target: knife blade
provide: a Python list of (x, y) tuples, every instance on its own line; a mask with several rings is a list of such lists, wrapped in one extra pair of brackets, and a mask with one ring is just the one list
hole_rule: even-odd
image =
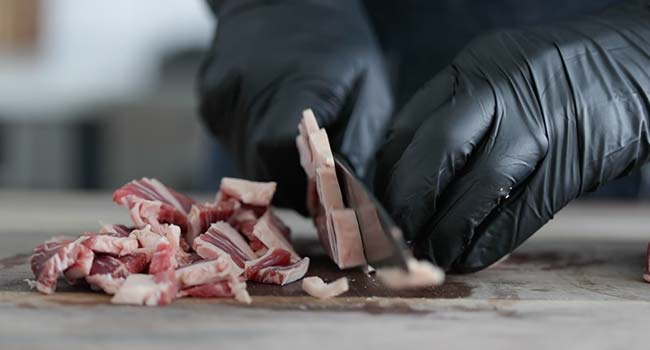
[(345, 206), (354, 210), (358, 220), (364, 252), (368, 264), (375, 268), (396, 267), (408, 272), (407, 261), (413, 257), (405, 242), (401, 230), (394, 222), (382, 205), (359, 179), (345, 160), (340, 155), (334, 155), (335, 167)]

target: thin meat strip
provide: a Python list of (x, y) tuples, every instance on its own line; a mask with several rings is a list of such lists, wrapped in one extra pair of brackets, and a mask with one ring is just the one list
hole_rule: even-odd
[(113, 200), (116, 204), (124, 206), (129, 209), (130, 215), (133, 222), (137, 227), (143, 227), (150, 224), (154, 229), (158, 229), (158, 226), (165, 223), (178, 225), (184, 234), (188, 231), (189, 226), (187, 217), (191, 210), (192, 206), (197, 204), (192, 199), (173, 190), (165, 186), (159, 181), (155, 179), (142, 178), (142, 179), (132, 181), (114, 192)]
[(115, 191), (113, 197), (113, 201), (118, 204), (123, 205), (132, 201), (145, 200), (157, 201), (168, 205), (181, 212), (185, 213), (189, 213), (191, 206), (196, 203), (192, 199), (169, 188), (156, 179), (143, 178), (141, 179), (132, 181)]
[(233, 266), (234, 264), (230, 258), (226, 256), (222, 256), (216, 259), (201, 261), (178, 269), (175, 271), (177, 280), (179, 284), (180, 288), (184, 288), (216, 282), (226, 280), (232, 277), (237, 277), (242, 271)]
[(97, 253), (104, 253), (116, 255), (126, 255), (135, 252), (139, 247), (137, 239), (133, 237), (123, 236), (123, 231), (113, 233), (86, 233), (87, 239), (82, 244)]
[(185, 237), (186, 241), (191, 245), (197, 236), (207, 231), (211, 224), (221, 221), (229, 220), (233, 215), (239, 209), (241, 205), (236, 199), (231, 198), (229, 199), (221, 200), (214, 203), (206, 203), (202, 205), (193, 205), (188, 216), (188, 231)]
[(304, 278), (302, 282), (302, 289), (308, 294), (317, 298), (322, 299), (326, 299), (330, 298), (335, 297), (344, 293), (349, 289), (348, 279), (346, 277), (342, 277), (329, 284), (324, 282), (321, 278), (314, 276)]
[(250, 304), (252, 300), (246, 288), (246, 283), (238, 279), (231, 279), (205, 284), (187, 288), (179, 292), (178, 297), (184, 297), (186, 296), (202, 298), (222, 298), (233, 297), (241, 303)]
[(221, 256), (229, 255), (238, 267), (243, 268), (245, 261), (257, 259), (257, 257), (242, 236), (231, 225), (223, 221), (214, 224), (203, 234), (197, 237), (194, 241), (193, 247), (197, 254), (206, 259), (215, 259)]
[(303, 277), (307, 272), (309, 265), (309, 258), (304, 258), (292, 264), (292, 254), (284, 249), (275, 248), (270, 250), (263, 256), (255, 260), (246, 262), (245, 271), (245, 276), (247, 280), (269, 284), (285, 285), (295, 281)]
[(289, 252), (298, 259), (299, 257), (281, 229), (277, 224), (271, 210), (269, 208), (259, 219), (254, 226), (252, 234), (256, 238), (268, 249), (277, 248), (283, 249)]
[(307, 198), (307, 204), (309, 211), (313, 218), (321, 244), (333, 261), (342, 269), (365, 265), (366, 262), (356, 215), (352, 209), (346, 209), (334, 165), (334, 160), (326, 131), (320, 128), (312, 111), (306, 109), (298, 127), (299, 133), (296, 142), (300, 155), (301, 163), (308, 177)]

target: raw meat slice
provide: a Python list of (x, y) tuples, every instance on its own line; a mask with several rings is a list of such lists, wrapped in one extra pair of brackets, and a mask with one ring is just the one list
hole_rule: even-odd
[(273, 248), (261, 257), (255, 260), (247, 261), (245, 264), (244, 274), (247, 280), (261, 280), (260, 271), (265, 268), (272, 266), (286, 266), (291, 265), (292, 255), (289, 251), (278, 248)]
[(115, 237), (128, 237), (131, 231), (132, 231), (136, 228), (134, 227), (130, 227), (125, 225), (117, 224), (107, 224), (102, 226), (98, 232), (98, 233), (103, 234), (110, 234)]
[(244, 262), (248, 260), (253, 260), (257, 258), (255, 254), (248, 245), (244, 239), (234, 228), (224, 221), (221, 221), (211, 225), (209, 229), (203, 234), (197, 237), (194, 241), (193, 248), (199, 255), (205, 259), (215, 259), (225, 254), (229, 255), (232, 259), (240, 268), (244, 268)]
[[(261, 283), (269, 284), (286, 285), (302, 278), (307, 272), (309, 265), (309, 258), (305, 257), (297, 262), (290, 265), (282, 266), (269, 266), (261, 269), (254, 274), (249, 272), (250, 276), (250, 280)], [(271, 253), (270, 251), (267, 255)], [(265, 258), (263, 257), (259, 259)]]
[(324, 282), (321, 278), (314, 276), (304, 278), (302, 282), (302, 289), (308, 294), (317, 298), (321, 299), (325, 299), (335, 297), (344, 293), (349, 289), (348, 279), (346, 277), (342, 277), (328, 284)]
[(69, 268), (64, 271), (64, 276), (66, 280), (69, 284), (76, 284), (77, 280), (86, 277), (90, 272), (94, 259), (94, 255), (93, 251), (83, 245), (84, 241), (79, 247), (78, 253), (74, 263)]
[(132, 237), (122, 236), (123, 232), (117, 233), (95, 234), (87, 234), (88, 237), (82, 244), (97, 253), (105, 253), (117, 255), (126, 255), (135, 252), (139, 247), (137, 238)]
[[(321, 244), (332, 260), (342, 269), (360, 266), (366, 263), (359, 229), (355, 212), (351, 209), (345, 210), (345, 205), (337, 177), (333, 156), (325, 129), (319, 129), (317, 121), (311, 110), (305, 110), (299, 126), (300, 134), (296, 142), (301, 158), (301, 163), (308, 177), (306, 198), (308, 210), (314, 221)], [(308, 141), (306, 146), (304, 140)]]
[(38, 246), (33, 250), (30, 262), (32, 271), (36, 278), (35, 286), (38, 291), (45, 294), (50, 294), (55, 291), (58, 278), (66, 269), (74, 265), (77, 259), (80, 249), (80, 244), (86, 237), (81, 237), (76, 240), (66, 237), (56, 237)]
[(178, 297), (188, 296), (202, 298), (210, 298), (215, 297), (219, 298), (224, 297), (233, 297), (241, 303), (250, 304), (252, 300), (246, 288), (246, 283), (238, 280), (239, 279), (231, 279), (227, 280), (221, 281), (191, 287), (184, 289), (179, 292)]
[(316, 185), (317, 183), (317, 191), (320, 202), (326, 212), (335, 209), (344, 209), (341, 191), (335, 169), (328, 167), (321, 167), (317, 169)]
[(266, 206), (270, 205), (273, 196), (276, 189), (276, 182), (257, 182), (239, 179), (225, 177), (221, 180), (220, 191), (223, 195), (235, 198), (243, 203), (256, 206)]
[(411, 258), (408, 262), (408, 273), (398, 268), (388, 268), (378, 269), (376, 273), (377, 277), (383, 285), (391, 289), (407, 289), (433, 286), (442, 284), (444, 281), (444, 272), (439, 268), (426, 261), (419, 261)]
[(325, 129), (321, 129), (317, 131), (309, 134), (308, 137), (309, 147), (311, 151), (312, 155), (312, 165), (316, 170), (320, 167), (334, 167), (334, 160), (332, 152), (330, 146), (326, 130)]
[(188, 217), (188, 231), (185, 236), (186, 241), (191, 245), (194, 239), (199, 235), (205, 232), (209, 227), (213, 223), (230, 219), (239, 208), (240, 204), (236, 199), (229, 199), (210, 204), (212, 203), (207, 203), (201, 206), (193, 205)]
[(155, 275), (137, 274), (133, 274), (129, 275), (111, 300), (111, 303), (118, 304), (144, 305), (148, 306), (165, 305), (170, 304), (176, 295), (178, 290), (178, 285), (176, 281), (174, 270), (168, 270)]
[(90, 273), (86, 278), (87, 283), (94, 287), (102, 290), (108, 294), (114, 294), (119, 288), (125, 280), (127, 276), (133, 273), (139, 273), (147, 269), (147, 259), (146, 254), (138, 253), (118, 257), (104, 254), (98, 254), (94, 259)]
[(267, 212), (259, 218), (253, 229), (253, 235), (264, 244), (264, 246), (270, 249), (275, 248), (280, 248), (288, 251), (297, 258), (299, 258), (298, 254), (295, 251), (292, 246), (285, 237), (281, 230), (276, 224), (271, 211), (267, 209)]
[(366, 263), (361, 236), (356, 215), (354, 209), (343, 209), (339, 210), (333, 210), (329, 213), (328, 224), (328, 229), (330, 237), (334, 238), (331, 242), (333, 245), (334, 260), (341, 269), (344, 269), (359, 266), (367, 264)]
[(156, 179), (144, 178), (132, 181), (115, 191), (113, 197), (113, 201), (118, 204), (130, 207), (132, 205), (124, 204), (131, 201), (141, 199), (163, 203), (168, 205), (186, 214), (190, 212), (191, 206), (196, 203), (192, 199), (169, 188)]
[(241, 274), (241, 270), (237, 267), (233, 267), (234, 264), (230, 258), (226, 256), (222, 256), (216, 259), (198, 262), (178, 269), (175, 271), (177, 280), (179, 284), (180, 288), (185, 288), (205, 284), (221, 281)]

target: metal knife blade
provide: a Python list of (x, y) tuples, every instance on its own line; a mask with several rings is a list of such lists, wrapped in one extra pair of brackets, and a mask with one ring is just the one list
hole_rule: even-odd
[(335, 155), (334, 157), (337, 176), (346, 207), (353, 209), (356, 214), (359, 225), (364, 251), (368, 264), (376, 268), (396, 267), (408, 272), (407, 261), (412, 256), (404, 241), (401, 230), (394, 222), (380, 203), (357, 177), (348, 164), (342, 157)]

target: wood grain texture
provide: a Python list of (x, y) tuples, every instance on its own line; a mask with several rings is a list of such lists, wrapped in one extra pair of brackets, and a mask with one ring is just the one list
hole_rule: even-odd
[[(116, 221), (127, 221), (126, 214), (113, 207), (107, 194), (45, 194), (12, 192), (9, 197), (0, 191), (0, 209), (9, 209), (10, 213), (0, 211), (0, 219), (8, 221), (4, 228), (0, 227), (0, 339), (3, 348), (66, 349), (92, 346), (97, 349), (121, 349), (125, 347), (143, 349), (178, 349), (188, 345), (235, 349), (305, 347), (310, 349), (363, 347), (392, 348), (405, 345), (427, 347), (479, 346), (483, 349), (510, 347), (543, 348), (552, 343), (562, 342), (574, 348), (594, 349), (625, 344), (628, 348), (645, 347), (645, 335), (650, 319), (650, 285), (641, 282), (648, 233), (650, 205), (576, 205), (566, 210), (503, 263), (475, 274), (449, 277), (445, 285), (437, 288), (395, 293), (383, 289), (374, 279), (358, 270), (345, 272), (351, 280), (351, 291), (339, 298), (322, 301), (304, 295), (297, 284), (281, 287), (250, 284), (253, 305), (243, 306), (228, 300), (183, 299), (166, 308), (127, 307), (110, 305), (107, 296), (78, 287), (70, 287), (60, 280), (58, 293), (47, 297), (30, 291), (23, 279), (32, 277), (26, 262), (31, 248), (51, 235), (75, 233), (95, 228), (92, 219), (108, 215)], [(333, 279), (343, 275), (322, 254), (309, 224), (292, 214), (282, 213), (294, 230), (298, 249), (314, 259), (308, 274)], [(57, 207), (45, 216), (53, 219), (49, 225), (42, 217), (30, 225), (30, 218), (50, 203)], [(11, 199), (18, 200), (21, 211), (11, 208)]]

